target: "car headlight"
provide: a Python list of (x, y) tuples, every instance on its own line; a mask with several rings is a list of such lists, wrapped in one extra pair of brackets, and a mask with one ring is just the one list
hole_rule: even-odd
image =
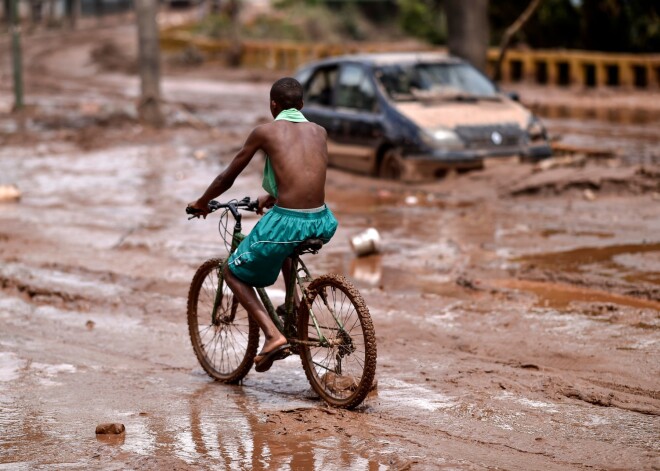
[(530, 141), (543, 140), (547, 140), (547, 133), (545, 128), (539, 119), (533, 116), (532, 116), (529, 121), (527, 128), (527, 133)]
[(436, 128), (434, 129), (425, 129), (420, 132), (421, 139), (429, 146), (434, 148), (451, 149), (460, 149), (464, 147), (463, 143), (459, 136), (454, 131), (444, 128)]

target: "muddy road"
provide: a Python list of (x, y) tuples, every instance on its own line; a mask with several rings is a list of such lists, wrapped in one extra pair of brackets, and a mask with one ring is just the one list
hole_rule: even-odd
[[(224, 253), (213, 215), (205, 221), (187, 221), (183, 209), (231, 159), (250, 127), (267, 119), (268, 75), (222, 70), (211, 65), (191, 70), (169, 69), (163, 84), (169, 126), (159, 131), (145, 129), (134, 121), (137, 80), (117, 72), (105, 74), (90, 59), (90, 50), (102, 40), (132, 37), (128, 27), (108, 27), (63, 38), (26, 41), (28, 110), (22, 117), (0, 111), (0, 184), (14, 184), (23, 192), (20, 201), (0, 203), (0, 468), (5, 469), (576, 469), (660, 469), (660, 176), (655, 115), (634, 124), (610, 124), (626, 137), (616, 158), (568, 156), (542, 168), (512, 160), (490, 161), (484, 170), (413, 187), (330, 170), (327, 198), (341, 225), (332, 243), (306, 261), (315, 273), (342, 272), (356, 283), (370, 307), (378, 340), (377, 388), (355, 412), (328, 409), (312, 395), (297, 357), (289, 357), (264, 374), (251, 372), (240, 387), (211, 382), (196, 362), (188, 337), (184, 311), (188, 285), (198, 264)], [(383, 238), (382, 254), (355, 259), (348, 237), (374, 226)], [(608, 123), (552, 116), (549, 131), (599, 141), (588, 132)], [(241, 198), (259, 192), (261, 163), (255, 160), (227, 196)], [(123, 422), (127, 433), (115, 439), (97, 439), (93, 430), (101, 422)], [(6, 56), (2, 56), (1, 104), (11, 103)], [(280, 281), (268, 291), (276, 301), (284, 296)], [(257, 218), (245, 216), (248, 229)]]

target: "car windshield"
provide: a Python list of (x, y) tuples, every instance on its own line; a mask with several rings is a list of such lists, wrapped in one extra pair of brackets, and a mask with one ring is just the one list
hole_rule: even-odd
[(383, 66), (376, 70), (377, 77), (388, 93), (395, 100), (405, 100), (429, 98), (459, 98), (463, 97), (482, 98), (497, 98), (497, 91), (492, 83), (469, 64), (461, 63), (416, 63), (414, 64), (400, 64)]

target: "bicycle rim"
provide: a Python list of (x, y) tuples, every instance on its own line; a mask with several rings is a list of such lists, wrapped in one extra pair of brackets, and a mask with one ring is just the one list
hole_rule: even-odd
[(302, 341), (323, 343), (318, 332), (326, 341), (326, 345), (311, 346), (307, 344), (301, 348), (301, 357), (304, 370), (312, 387), (323, 400), (336, 407), (353, 408), (360, 404), (370, 391), (376, 371), (376, 343), (374, 330), (368, 309), (356, 288), (341, 275), (325, 275), (313, 281), (309, 286), (309, 295), (307, 305), (314, 316), (302, 305), (299, 315), (299, 332)]
[[(223, 263), (222, 259), (212, 259), (207, 261), (197, 270), (190, 287), (188, 298), (188, 320), (189, 332), (194, 351), (202, 367), (211, 377), (222, 382), (233, 383), (240, 381), (250, 370), (258, 345), (259, 330), (257, 325), (249, 317), (246, 310), (240, 304), (222, 278), (221, 272)], [(216, 302), (217, 306), (215, 320), (212, 315)], [(217, 289), (221, 283), (222, 290)]]

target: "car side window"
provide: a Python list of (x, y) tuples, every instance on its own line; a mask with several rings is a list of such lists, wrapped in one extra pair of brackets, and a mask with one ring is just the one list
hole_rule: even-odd
[(363, 67), (356, 64), (346, 64), (341, 70), (337, 86), (336, 99), (336, 106), (341, 107), (366, 111), (375, 111), (376, 105), (376, 91), (374, 85), (367, 75)]
[(305, 90), (304, 98), (306, 104), (314, 104), (322, 106), (332, 106), (332, 94), (337, 78), (337, 66), (319, 68), (313, 75), (308, 84)]

